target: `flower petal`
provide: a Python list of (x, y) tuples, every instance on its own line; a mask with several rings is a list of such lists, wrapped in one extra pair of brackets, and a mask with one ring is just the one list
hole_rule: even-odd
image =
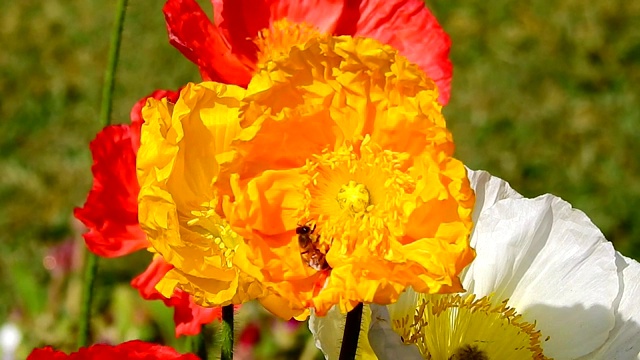
[(618, 267), (618, 273), (620, 276), (620, 294), (616, 300), (615, 317), (615, 326), (609, 334), (607, 341), (598, 349), (594, 352), (580, 359), (582, 360), (591, 359), (595, 360), (602, 359), (614, 359), (625, 360), (640, 359), (640, 326), (640, 281), (640, 264), (635, 260), (624, 257), (618, 253), (616, 256), (616, 263)]
[(378, 360), (393, 360), (397, 359), (410, 360), (421, 360), (422, 357), (417, 347), (413, 344), (404, 344), (400, 336), (392, 329), (390, 315), (387, 306), (372, 304), (370, 305), (371, 313), (371, 323), (368, 332), (368, 340)]
[(576, 358), (592, 351), (603, 343), (614, 324), (612, 303), (618, 293), (618, 288), (613, 247), (582, 212), (572, 209), (569, 204), (554, 196), (547, 195), (532, 199), (504, 199), (480, 213), (472, 239), (472, 245), (476, 249), (477, 257), (468, 270), (463, 281), (466, 289), (480, 297), (493, 294), (496, 299), (510, 299), (508, 305), (514, 307), (526, 321), (535, 322), (544, 336), (550, 336), (549, 340), (542, 344), (546, 356), (557, 358)]
[(251, 61), (233, 52), (219, 28), (212, 23), (195, 0), (168, 0), (163, 8), (169, 35), (170, 43), (199, 67), (203, 80), (212, 80), (230, 84), (245, 86), (249, 81), (255, 60)]
[(83, 235), (88, 248), (97, 255), (105, 257), (116, 257), (126, 255), (149, 246), (146, 236), (138, 224), (138, 216), (137, 199), (139, 188), (135, 175), (135, 158), (139, 139), (130, 125), (113, 125), (103, 129), (90, 144), (94, 162), (92, 169), (94, 176), (93, 186), (83, 207), (74, 209), (74, 216), (88, 227), (89, 232)]
[(221, 307), (211, 307), (207, 308), (197, 305), (193, 300), (189, 294), (179, 289), (175, 289), (173, 293), (170, 297), (166, 297), (156, 290), (156, 286), (173, 267), (173, 266), (165, 262), (163, 258), (159, 256), (155, 256), (152, 262), (144, 272), (132, 280), (131, 285), (138, 290), (143, 298), (149, 300), (154, 300), (158, 299), (163, 301), (165, 305), (174, 309), (174, 315), (175, 331), (176, 337), (184, 335), (196, 335), (200, 333), (202, 325), (210, 323), (221, 318)]
[(492, 206), (497, 202), (509, 198), (522, 198), (522, 195), (513, 190), (507, 182), (497, 177), (492, 176), (490, 173), (480, 170), (472, 170), (467, 168), (467, 172), (471, 185), (475, 192), (476, 196), (476, 200), (472, 216), (474, 225), (476, 224), (480, 215), (484, 212), (484, 210)]
[[(346, 314), (343, 314), (336, 306), (329, 310), (325, 316), (318, 316), (312, 310), (308, 325), (310, 330), (315, 340), (316, 347), (322, 351), (327, 360), (339, 359), (346, 319)], [(361, 360), (374, 360), (378, 359), (372, 348), (368, 334), (372, 317), (370, 306), (364, 306), (360, 333), (358, 343), (358, 349), (356, 355), (356, 359)]]
[(26, 360), (64, 360), (107, 359), (117, 359), (140, 360), (146, 359), (167, 360), (198, 360), (199, 358), (193, 354), (180, 354), (172, 348), (157, 344), (145, 342), (138, 340), (134, 340), (116, 345), (98, 344), (81, 348), (77, 351), (67, 355), (61, 351), (56, 351), (50, 346), (39, 349), (34, 349)]
[(212, 0), (214, 11), (214, 20), (234, 50), (256, 61), (256, 46), (253, 40), (257, 38), (260, 31), (268, 28), (275, 22), (284, 18), (296, 23), (304, 23), (313, 25), (323, 32), (332, 33), (342, 12), (344, 0), (300, 0), (296, 1), (284, 0), (267, 1), (263, 0)]
[(449, 102), (452, 72), (452, 64), (449, 58), (449, 51), (451, 44), (451, 40), (438, 23), (435, 17), (425, 6), (424, 2), (420, 0), (362, 0), (357, 2), (347, 1), (342, 19), (335, 31), (336, 34), (343, 34), (368, 37), (392, 46), (413, 63), (417, 64), (426, 74), (436, 82), (440, 94), (439, 101), (444, 105)]

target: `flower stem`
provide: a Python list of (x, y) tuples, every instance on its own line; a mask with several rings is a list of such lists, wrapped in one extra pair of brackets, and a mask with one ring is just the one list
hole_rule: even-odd
[(84, 274), (83, 278), (82, 299), (80, 317), (78, 340), (78, 348), (87, 346), (90, 333), (90, 328), (91, 306), (93, 298), (93, 291), (96, 272), (97, 274), (98, 260), (96, 255), (92, 253), (87, 249), (85, 249)]
[(342, 344), (339, 356), (339, 360), (351, 360), (355, 359), (361, 327), (362, 316), (363, 312), (363, 304), (359, 303), (356, 307), (347, 313), (345, 326)]
[[(116, 7), (116, 17), (111, 36), (108, 62), (104, 77), (100, 119), (101, 124), (106, 126), (110, 124), (112, 108), (115, 79), (115, 75), (117, 67), (123, 27), (127, 4), (127, 0), (118, 0)], [(94, 284), (98, 266), (98, 260), (97, 256), (88, 250), (85, 257), (83, 283), (81, 310), (79, 324), (78, 347), (82, 347), (88, 344), (90, 328), (91, 308), (93, 297)]]
[(116, 69), (118, 64), (124, 21), (128, 0), (118, 0), (116, 11), (116, 17), (111, 36), (108, 61), (104, 79), (103, 86), (101, 109), (100, 120), (105, 126), (111, 124), (111, 118)]
[(231, 305), (222, 306), (222, 321), (221, 336), (222, 340), (221, 347), (221, 360), (229, 360), (233, 359), (234, 330), (234, 307), (231, 303)]

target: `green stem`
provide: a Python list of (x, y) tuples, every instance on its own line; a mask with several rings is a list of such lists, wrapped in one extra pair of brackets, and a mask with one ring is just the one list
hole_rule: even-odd
[(82, 347), (87, 346), (90, 333), (91, 305), (93, 298), (93, 291), (96, 272), (97, 274), (98, 260), (97, 256), (92, 253), (87, 249), (85, 249), (84, 274), (83, 280), (82, 299), (80, 317), (78, 341), (78, 347)]
[[(127, 4), (127, 0), (118, 0), (116, 8), (116, 17), (111, 36), (108, 62), (104, 77), (100, 119), (101, 124), (106, 126), (110, 124), (113, 100), (113, 96), (115, 81), (115, 75), (117, 67), (123, 27)], [(93, 297), (94, 284), (98, 266), (98, 260), (97, 256), (87, 250), (85, 258), (85, 267), (84, 271), (81, 310), (79, 324), (78, 347), (82, 347), (88, 344), (90, 328), (91, 308)]]
[(233, 360), (234, 329), (234, 306), (232, 305), (222, 306), (222, 321), (221, 336), (222, 340), (221, 349), (221, 360)]
[(347, 313), (342, 345), (339, 356), (339, 360), (351, 360), (355, 359), (358, 345), (358, 341), (361, 329), (361, 325), (363, 310), (363, 304), (359, 303), (356, 307)]
[(120, 46), (122, 38), (122, 33), (127, 5), (128, 0), (118, 0), (116, 11), (116, 17), (111, 36), (108, 62), (104, 78), (102, 98), (100, 120), (105, 126), (111, 124), (111, 116), (113, 100), (113, 96), (115, 83), (115, 76), (119, 58)]

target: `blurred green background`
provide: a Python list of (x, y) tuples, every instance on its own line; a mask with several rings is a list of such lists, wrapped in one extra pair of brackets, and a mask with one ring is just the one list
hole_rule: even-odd
[[(586, 2), (580, 0), (544, 1), (469, 0), (462, 3), (439, 0), (428, 3), (453, 41), (454, 80), (451, 101), (444, 112), (456, 140), (458, 155), (470, 168), (486, 170), (509, 181), (514, 188), (530, 198), (547, 192), (557, 194), (588, 214), (623, 254), (640, 259), (640, 160), (640, 30), (640, 2), (601, 0)], [(31, 347), (49, 343), (73, 350), (80, 284), (81, 227), (72, 221), (72, 208), (83, 204), (91, 183), (89, 143), (102, 126), (98, 121), (101, 90), (115, 3), (106, 1), (23, 0), (0, 2), (0, 232), (0, 324), (9, 320), (30, 331), (25, 335), (22, 358)], [(182, 84), (199, 79), (196, 67), (168, 44), (161, 7), (164, 1), (136, 0), (129, 3), (115, 94), (114, 122), (126, 122), (132, 103), (157, 88), (175, 89)], [(117, 342), (136, 337), (161, 341), (186, 349), (186, 339), (174, 340), (171, 312), (158, 302), (142, 302), (127, 283), (148, 264), (149, 255), (141, 253), (125, 258), (101, 261), (94, 327), (102, 340)], [(287, 345), (265, 338), (261, 342), (265, 358), (283, 356), (289, 351), (301, 351), (305, 344)], [(261, 318), (260, 326), (272, 326), (267, 318)], [(200, 0), (207, 12), (211, 6)]]

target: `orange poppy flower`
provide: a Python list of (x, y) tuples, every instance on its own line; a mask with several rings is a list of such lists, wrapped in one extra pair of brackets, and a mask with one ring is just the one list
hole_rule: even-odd
[[(425, 6), (423, 0), (373, 0), (361, 1), (331, 0), (278, 0), (274, 1), (258, 0), (212, 0), (214, 15), (213, 24), (194, 0), (168, 0), (163, 8), (171, 43), (189, 59), (199, 66), (203, 79), (238, 85), (246, 87), (258, 67), (257, 63), (264, 57), (265, 50), (260, 40), (262, 31), (279, 31), (286, 49), (293, 38), (308, 29), (325, 34), (372, 38), (394, 47), (435, 81), (440, 91), (439, 101), (443, 104), (448, 103), (451, 83), (452, 65), (449, 59), (450, 40), (433, 15)], [(287, 26), (281, 26), (283, 18)]]
[(279, 309), (287, 308), (289, 314), (300, 314), (309, 307), (321, 315), (337, 304), (344, 313), (360, 302), (387, 304), (395, 301), (407, 286), (424, 293), (462, 291), (457, 275), (475, 256), (468, 244), (474, 198), (463, 164), (452, 157), (453, 143), (442, 116), (436, 84), (395, 49), (370, 38), (310, 36), (305, 42), (265, 59), (245, 90), (239, 87), (208, 82), (186, 85), (176, 103), (151, 100), (143, 112), (145, 123), (137, 165), (140, 188), (140, 221), (155, 249), (174, 267), (173, 275), (161, 282), (167, 292), (177, 287), (193, 294), (199, 303), (209, 305), (236, 303), (269, 295)]

